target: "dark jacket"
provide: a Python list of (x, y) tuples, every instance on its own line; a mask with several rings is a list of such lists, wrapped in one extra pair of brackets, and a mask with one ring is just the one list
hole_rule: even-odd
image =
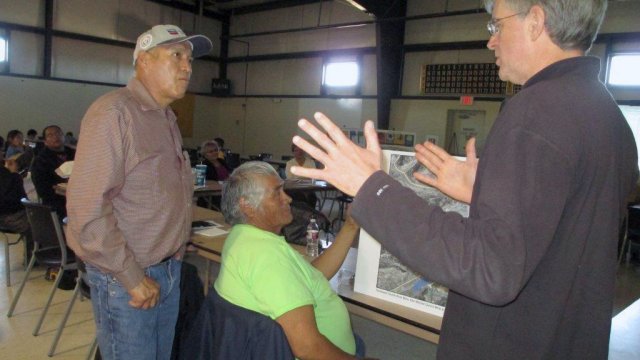
[(20, 200), (27, 197), (24, 190), (22, 177), (16, 173), (11, 173), (8, 169), (3, 166), (0, 166), (0, 215), (12, 214), (25, 209)]
[(627, 197), (634, 185), (638, 175), (637, 152), (633, 135), (618, 107), (598, 78), (600, 62), (597, 58), (579, 57), (557, 62), (542, 70), (526, 82), (521, 91), (507, 102), (494, 123), (479, 161), (468, 219), (428, 205), (412, 191), (379, 171), (366, 181), (354, 200), (352, 215), (360, 225), (406, 265), (427, 278), (450, 288), (437, 355), (441, 359), (606, 359), (615, 284), (617, 237)]
[(37, 192), (43, 204), (52, 206), (61, 217), (66, 216), (66, 201), (65, 197), (55, 193), (54, 185), (68, 181), (57, 175), (54, 171), (66, 161), (74, 160), (75, 154), (75, 150), (67, 147), (64, 148), (64, 151), (58, 152), (44, 147), (35, 158), (31, 167), (32, 180)]
[(234, 305), (219, 296), (215, 288), (211, 287), (198, 315), (196, 323), (192, 328), (186, 341), (182, 346), (183, 350), (180, 355), (180, 359), (197, 360), (207, 360), (211, 359), (232, 360), (268, 359), (272, 360), (283, 359), (294, 359), (284, 332), (279, 324), (267, 316)]

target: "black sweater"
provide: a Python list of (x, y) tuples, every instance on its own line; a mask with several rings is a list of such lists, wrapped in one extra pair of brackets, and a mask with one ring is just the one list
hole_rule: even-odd
[(38, 195), (41, 199), (43, 204), (52, 206), (61, 217), (66, 216), (66, 197), (55, 194), (54, 185), (68, 181), (55, 173), (55, 170), (66, 161), (74, 160), (75, 150), (65, 147), (64, 151), (58, 152), (45, 147), (41, 150), (36, 158), (35, 158), (31, 167), (32, 179)]
[(24, 190), (22, 177), (16, 173), (11, 173), (8, 169), (3, 166), (0, 166), (0, 215), (12, 214), (25, 209), (20, 200), (27, 197)]
[(606, 359), (613, 302), (618, 231), (626, 198), (637, 180), (637, 153), (633, 136), (617, 105), (598, 78), (599, 59), (581, 56), (555, 63), (532, 77), (518, 94), (508, 101), (491, 129), (479, 164), (473, 192), (469, 219), (427, 205), (411, 191), (381, 172), (375, 174), (364, 184), (355, 199), (351, 215), (388, 250), (415, 271), (450, 288), (437, 356), (445, 359)]

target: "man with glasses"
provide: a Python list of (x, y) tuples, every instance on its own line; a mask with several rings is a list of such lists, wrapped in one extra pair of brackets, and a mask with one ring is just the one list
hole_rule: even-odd
[(67, 182), (67, 179), (63, 178), (56, 174), (55, 170), (66, 161), (74, 160), (75, 154), (75, 150), (65, 146), (63, 133), (61, 128), (56, 125), (51, 125), (44, 128), (42, 135), (44, 140), (44, 147), (35, 158), (31, 167), (32, 180), (37, 193), (43, 204), (51, 206), (58, 214), (63, 219), (66, 215), (66, 197), (55, 193), (54, 186), (60, 183)]
[(293, 167), (294, 174), (328, 181), (344, 192), (354, 196), (352, 217), (394, 255), (415, 271), (450, 288), (438, 351), (439, 359), (603, 359), (607, 358), (616, 267), (617, 236), (626, 199), (638, 177), (637, 152), (631, 131), (613, 99), (599, 79), (600, 59), (585, 55), (594, 40), (606, 10), (606, 0), (499, 0), (484, 2), (492, 16), (488, 46), (495, 54), (501, 80), (523, 85), (522, 90), (506, 102), (490, 132), (481, 159), (475, 157), (475, 140), (467, 142), (467, 161), (457, 161), (440, 148), (428, 142), (416, 147), (417, 159), (435, 174), (434, 178), (416, 174), (416, 178), (471, 206), (468, 219), (429, 205), (380, 170), (381, 153), (372, 121), (364, 125), (368, 148), (359, 148), (345, 137), (339, 128), (320, 112), (314, 116), (328, 136), (304, 119), (299, 124), (323, 150), (296, 136), (293, 141), (326, 166), (321, 170)]

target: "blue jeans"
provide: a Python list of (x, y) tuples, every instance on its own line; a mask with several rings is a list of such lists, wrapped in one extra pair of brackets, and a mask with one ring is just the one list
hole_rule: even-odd
[(365, 357), (366, 353), (366, 348), (364, 340), (358, 335), (354, 332), (353, 333), (354, 337), (356, 346), (356, 355), (355, 353), (356, 358), (360, 359)]
[(106, 274), (87, 263), (87, 276), (91, 291), (91, 299), (97, 330), (97, 337), (100, 350), (103, 359), (142, 360), (169, 359), (171, 355), (175, 329), (179, 309), (181, 261), (172, 259), (145, 269), (145, 274), (155, 280), (161, 288), (159, 303), (153, 308), (145, 310), (133, 308), (128, 304), (130, 296), (124, 287), (111, 275)]

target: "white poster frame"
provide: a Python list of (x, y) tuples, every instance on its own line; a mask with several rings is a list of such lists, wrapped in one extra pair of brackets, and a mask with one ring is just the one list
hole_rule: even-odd
[[(423, 300), (413, 297), (379, 288), (377, 287), (380, 268), (380, 260), (383, 249), (378, 241), (377, 241), (362, 228), (360, 234), (358, 248), (358, 252), (354, 285), (354, 291), (413, 309), (442, 317), (444, 313), (445, 306)], [(391, 156), (395, 154), (402, 156), (410, 156), (415, 157), (415, 153), (411, 152), (390, 150), (383, 150), (383, 170), (388, 173), (390, 168), (390, 164)], [(417, 280), (422, 281), (427, 283), (431, 286), (437, 287), (441, 292), (442, 286), (430, 282), (424, 279)], [(468, 205), (466, 209), (467, 212), (465, 216), (468, 216)], [(422, 172), (429, 172), (425, 168)], [(421, 184), (421, 186), (427, 187), (427, 185)]]

